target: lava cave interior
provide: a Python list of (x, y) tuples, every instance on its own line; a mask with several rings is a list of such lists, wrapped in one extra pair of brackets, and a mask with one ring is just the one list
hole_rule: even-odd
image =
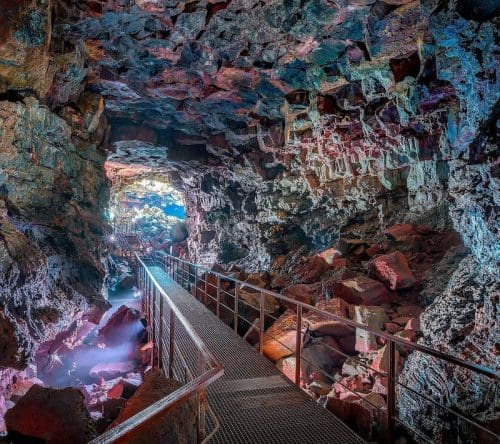
[[(464, 444), (500, 442), (499, 325), (500, 272), (499, 49), (500, 0), (112, 0), (0, 0), (0, 373), (0, 443), (166, 442), (171, 443), (343, 443), (352, 442)], [(126, 432), (114, 433), (168, 396), (177, 400)], [(226, 346), (234, 360), (219, 354)], [(219, 405), (221, 393), (234, 396)], [(190, 386), (193, 394), (179, 398)]]

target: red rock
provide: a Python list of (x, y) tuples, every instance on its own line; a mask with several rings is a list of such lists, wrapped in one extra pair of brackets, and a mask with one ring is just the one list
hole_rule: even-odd
[[(320, 334), (341, 337), (349, 335), (354, 335), (354, 329), (351, 327), (340, 321), (330, 319), (316, 312), (310, 311), (304, 315), (304, 318), (308, 324), (310, 331)], [(342, 318), (348, 319), (348, 304), (343, 300), (339, 298), (332, 298), (332, 299), (320, 301), (315, 305), (318, 309), (326, 311)]]
[(407, 242), (412, 240), (420, 234), (414, 229), (413, 224), (409, 224), (403, 223), (405, 224), (397, 224), (387, 228), (386, 233), (390, 238), (396, 241), (401, 242)]
[(396, 336), (411, 342), (415, 342), (416, 336), (416, 332), (413, 330), (406, 330), (406, 329), (397, 333)]
[(334, 384), (333, 388), (339, 397), (342, 393), (363, 392), (368, 392), (371, 388), (371, 382), (360, 375), (354, 375), (343, 378), (339, 381)]
[[(322, 298), (322, 290), (321, 283), (314, 284), (298, 284), (287, 287), (280, 293), (287, 297), (309, 305), (313, 305)], [(286, 308), (295, 309), (296, 305), (282, 301), (280, 304)]]
[(419, 318), (420, 314), (425, 310), (421, 307), (416, 305), (405, 305), (398, 307), (397, 310), (396, 309), (398, 316), (401, 317)]
[(406, 257), (398, 251), (384, 255), (378, 256), (370, 261), (370, 271), (379, 279), (388, 285), (390, 289), (395, 290), (408, 288), (414, 285), (416, 281), (408, 265)]
[[(369, 434), (373, 424), (383, 420), (384, 412), (377, 409), (370, 404), (383, 407), (385, 403), (384, 399), (378, 394), (372, 392), (366, 395), (361, 394), (357, 396), (353, 394), (345, 397), (343, 400), (333, 397), (328, 397), (326, 405), (327, 409), (331, 411), (340, 419), (358, 432), (364, 434)], [(362, 400), (365, 399), (371, 403), (365, 402)], [(359, 398), (363, 395), (363, 399)]]
[(406, 323), (412, 318), (406, 317), (395, 317), (391, 319), (391, 322), (403, 327), (404, 325), (405, 327)]
[(347, 259), (343, 258), (336, 258), (332, 260), (331, 264), (330, 264), (332, 268), (343, 268), (347, 266)]
[(384, 329), (391, 334), (397, 333), (397, 332), (402, 330), (402, 327), (399, 325), (395, 323), (391, 322), (388, 322), (384, 324)]
[(383, 252), (383, 249), (378, 245), (372, 245), (366, 249), (365, 252), (369, 257), (372, 257)]
[(350, 304), (363, 305), (379, 305), (388, 302), (388, 292), (384, 285), (377, 281), (369, 278), (363, 275), (358, 275), (352, 278), (343, 280), (333, 286), (333, 290), (336, 297), (340, 297)]
[(136, 381), (131, 381), (127, 379), (122, 378), (112, 386), (112, 388), (107, 391), (107, 397), (112, 398), (123, 398), (128, 399), (134, 394), (138, 387), (138, 385), (136, 385)]
[[(132, 432), (114, 442), (124, 444), (177, 443), (189, 443), (197, 441), (197, 410), (194, 398), (180, 403), (137, 428)], [(142, 384), (121, 411), (118, 417), (109, 428), (116, 426), (181, 387), (181, 383), (171, 379), (167, 379), (160, 370), (155, 369), (146, 373)]]
[(405, 330), (421, 331), (420, 330), (420, 319), (418, 318), (413, 318), (409, 319), (405, 326)]
[[(260, 309), (260, 305), (261, 291), (254, 288), (248, 286), (242, 285), (238, 291), (238, 297), (248, 305), (257, 309)], [(275, 297), (267, 293), (264, 293), (264, 310), (266, 314), (271, 314), (277, 311), (279, 307), (279, 304)]]
[[(293, 311), (288, 310), (264, 333), (264, 338), (263, 351), (265, 356), (275, 362), (294, 353), (296, 349), (296, 339), (297, 317)], [(301, 327), (302, 336), (303, 338), (307, 327), (307, 325), (303, 319)]]
[(141, 316), (138, 310), (122, 305), (110, 318), (106, 323), (99, 331), (99, 335), (104, 343), (107, 345), (117, 345), (121, 344), (137, 335), (143, 328), (140, 320)]
[(41, 440), (49, 444), (65, 444), (69, 442), (76, 444), (85, 444), (95, 438), (96, 434), (91, 416), (85, 405), (85, 400), (81, 391), (73, 388), (56, 389), (50, 388), (45, 388), (35, 384), (28, 391), (26, 395), (19, 400), (15, 406), (6, 413), (5, 420), (9, 433), (16, 433), (27, 437)]
[(337, 337), (338, 342), (342, 349), (346, 354), (352, 355), (356, 354), (355, 344), (356, 342), (356, 336), (354, 335), (348, 335), (341, 337)]
[(330, 267), (328, 263), (322, 257), (318, 256), (312, 256), (305, 259), (295, 267), (294, 272), (297, 277), (298, 281), (307, 284), (316, 282), (320, 280), (322, 274), (326, 272)]

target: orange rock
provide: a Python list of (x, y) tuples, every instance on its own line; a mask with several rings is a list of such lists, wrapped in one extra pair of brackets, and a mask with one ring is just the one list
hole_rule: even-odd
[[(264, 338), (263, 351), (265, 356), (275, 362), (294, 353), (296, 349), (296, 339), (297, 317), (293, 311), (288, 310), (264, 333)], [(303, 319), (301, 327), (302, 340), (303, 339), (307, 328), (307, 325)]]

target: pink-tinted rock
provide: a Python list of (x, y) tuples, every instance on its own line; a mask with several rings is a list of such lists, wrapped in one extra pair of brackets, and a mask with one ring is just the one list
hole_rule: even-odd
[(404, 289), (412, 287), (416, 281), (408, 265), (406, 257), (400, 252), (395, 252), (379, 256), (378, 256), (371, 260), (370, 265), (370, 269), (372, 273), (392, 290)]
[[(276, 364), (276, 366), (280, 372), (284, 374), (291, 381), (295, 382), (296, 368), (296, 360), (295, 356), (290, 356), (285, 358), (280, 359)], [(303, 373), (301, 368), (300, 374), (301, 382), (303, 379)]]
[(143, 328), (140, 319), (140, 314), (138, 310), (129, 307), (123, 304), (111, 317), (99, 331), (99, 335), (106, 345), (117, 345), (129, 340), (139, 333)]
[(5, 420), (9, 433), (15, 433), (41, 440), (49, 444), (65, 444), (69, 442), (77, 444), (86, 444), (96, 436), (93, 423), (84, 401), (84, 396), (79, 390), (72, 388), (57, 389), (49, 388), (44, 388), (38, 385), (33, 385), (30, 389), (5, 416)]
[(413, 330), (408, 330), (406, 329), (396, 333), (396, 337), (397, 336), (410, 342), (415, 342), (416, 336), (416, 332)]
[(334, 391), (340, 397), (343, 393), (348, 394), (352, 394), (352, 392), (367, 392), (371, 389), (372, 383), (364, 377), (360, 375), (356, 375), (352, 376), (346, 377), (337, 382), (333, 386)]
[(382, 304), (388, 301), (388, 293), (386, 288), (380, 282), (362, 275), (357, 275), (355, 277), (341, 281), (334, 286), (334, 293), (336, 297), (339, 297), (351, 304), (374, 305)]
[(405, 330), (421, 331), (420, 324), (420, 319), (418, 318), (413, 318), (409, 319), (405, 326)]
[(380, 375), (375, 375), (374, 378), (374, 383), (372, 389), (373, 392), (383, 395), (387, 395), (387, 382), (388, 378)]
[(397, 333), (397, 332), (402, 330), (402, 327), (399, 325), (395, 323), (391, 322), (387, 322), (384, 324), (384, 328), (388, 333), (392, 334)]

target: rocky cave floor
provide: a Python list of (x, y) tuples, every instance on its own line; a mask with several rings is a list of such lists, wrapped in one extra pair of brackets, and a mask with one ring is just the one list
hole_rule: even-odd
[[(87, 442), (98, 434), (104, 432), (118, 417), (143, 381), (146, 371), (150, 369), (151, 355), (151, 345), (148, 341), (145, 319), (142, 319), (139, 295), (135, 286), (135, 278), (126, 262), (115, 262), (114, 274), (109, 279), (109, 300), (111, 307), (105, 314), (98, 325), (87, 322), (76, 322), (66, 331), (61, 333), (52, 341), (42, 344), (36, 352), (34, 363), (23, 371), (4, 372), (0, 381), (0, 436), (10, 433), (8, 437), (4, 436), (5, 442), (47, 442)], [(149, 376), (149, 388), (164, 376), (154, 373)], [(64, 418), (65, 425), (55, 418)], [(119, 423), (126, 419), (122, 413)]]
[[(386, 229), (384, 235), (364, 239), (342, 236), (336, 246), (315, 255), (301, 256), (297, 254), (277, 258), (271, 272), (247, 273), (237, 267), (214, 266), (215, 270), (257, 286), (275, 291), (292, 298), (413, 342), (420, 338), (420, 314), (442, 287), (467, 252), (456, 231), (434, 231), (424, 225), (398, 224)], [(111, 307), (98, 325), (80, 322), (37, 350), (34, 364), (21, 372), (4, 373), (0, 400), (1, 432), (9, 429), (14, 437), (38, 436), (42, 433), (61, 433), (61, 428), (49, 425), (47, 416), (39, 413), (45, 408), (69, 418), (70, 433), (75, 433), (86, 439), (104, 431), (116, 420), (142, 382), (151, 360), (151, 343), (147, 343), (147, 335), (132, 271), (125, 262), (114, 263), (114, 277), (110, 278), (109, 300)], [(386, 406), (388, 357), (384, 340), (305, 311), (302, 322), (303, 342), (301, 373), (302, 387), (307, 393), (366, 437), (376, 438), (381, 414), (377, 409)], [(293, 309), (271, 297), (266, 297), (266, 330), (264, 338), (264, 353), (292, 381), (295, 374), (295, 330), (297, 319)], [(248, 322), (242, 322), (238, 331), (253, 345), (258, 346), (258, 315), (259, 293), (243, 285), (239, 291), (241, 312)], [(409, 351), (398, 348), (398, 372), (402, 369)], [(198, 297), (203, 290), (202, 278), (191, 289)], [(215, 296), (213, 276), (208, 277), (210, 295)], [(221, 312), (229, 325), (233, 314)], [(230, 296), (223, 296), (223, 304), (231, 305)], [(225, 282), (225, 291), (231, 293), (231, 283)], [(152, 374), (149, 379), (158, 382), (159, 374)]]
[[(214, 267), (217, 271), (259, 287), (265, 288), (415, 343), (421, 337), (420, 316), (438, 292), (442, 292), (453, 272), (467, 252), (458, 234), (453, 231), (434, 231), (424, 225), (398, 224), (387, 228), (384, 235), (368, 238), (342, 237), (336, 246), (315, 255), (301, 257), (297, 254), (278, 257), (274, 264), (274, 271), (248, 274), (237, 267)], [(388, 355), (384, 340), (305, 310), (302, 321), (303, 343), (301, 373), (302, 386), (305, 391), (363, 435), (373, 439), (381, 431), (376, 424), (383, 419), (383, 414), (376, 409), (386, 407)], [(264, 353), (291, 380), (295, 379), (296, 315), (295, 308), (268, 295), (265, 302), (266, 318), (266, 331), (264, 337)], [(241, 313), (247, 321), (240, 324), (239, 333), (258, 348), (258, 312), (260, 292), (243, 285), (239, 291)], [(398, 374), (405, 364), (409, 351), (398, 346)], [(202, 299), (205, 275), (191, 290)], [(208, 293), (215, 299), (215, 276), (208, 275)], [(222, 316), (228, 324), (232, 324), (233, 314), (222, 309)], [(230, 307), (234, 304), (232, 297), (223, 293), (222, 303)], [(235, 290), (229, 282), (222, 283), (228, 294)], [(215, 303), (211, 301), (209, 307), (215, 312)]]

